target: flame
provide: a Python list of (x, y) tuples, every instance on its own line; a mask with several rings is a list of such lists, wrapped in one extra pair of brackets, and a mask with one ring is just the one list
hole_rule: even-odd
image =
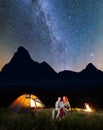
[(89, 105), (88, 103), (85, 103), (86, 110), (85, 108), (84, 111), (88, 112), (92, 112), (92, 110)]
[(83, 109), (81, 108), (71, 108), (72, 111), (79, 111), (90, 112), (94, 112), (96, 110), (92, 109), (91, 108), (88, 103), (85, 103), (85, 107), (87, 107)]

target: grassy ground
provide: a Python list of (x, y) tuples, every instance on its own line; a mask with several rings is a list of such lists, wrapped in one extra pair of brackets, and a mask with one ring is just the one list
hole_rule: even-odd
[(52, 109), (46, 109), (35, 111), (33, 111), (29, 113), (19, 113), (11, 112), (10, 110), (6, 109), (0, 109), (0, 130), (103, 130), (103, 112), (85, 113), (87, 112), (73, 112), (68, 114), (60, 121), (52, 121), (51, 117)]

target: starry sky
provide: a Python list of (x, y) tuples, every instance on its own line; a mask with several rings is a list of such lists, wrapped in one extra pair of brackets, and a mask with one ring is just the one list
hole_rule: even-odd
[(103, 70), (103, 57), (102, 59), (103, 53), (103, 0), (0, 0), (0, 71), (4, 65), (9, 62), (13, 55), (17, 50), (18, 46), (24, 46), (29, 52), (33, 60), (40, 62), (45, 61), (49, 64), (58, 72), (64, 70), (81, 71), (88, 63), (92, 62), (98, 69)]

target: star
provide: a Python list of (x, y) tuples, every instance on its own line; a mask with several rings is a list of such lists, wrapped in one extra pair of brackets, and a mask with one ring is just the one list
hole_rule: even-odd
[(89, 55), (92, 57), (94, 57), (94, 54), (92, 53)]
[(68, 16), (69, 20), (73, 17), (69, 16), (69, 18)]
[(77, 34), (78, 30), (78, 29), (75, 30)]
[(18, 47), (22, 45), (28, 50), (29, 50), (32, 58), (36, 61), (41, 62), (45, 61), (54, 69), (58, 72), (63, 70), (66, 68), (70, 69), (74, 71), (80, 71), (91, 61), (99, 67), (99, 64), (101, 64), (101, 69), (103, 70), (103, 61), (102, 57), (103, 53), (103, 29), (102, 31), (103, 23), (103, 1), (101, 0), (63, 0), (15, 0), (4, 0), (6, 1), (0, 0), (0, 5), (2, 5), (0, 9), (0, 57), (1, 61), (0, 64), (0, 69), (7, 63), (8, 63)]

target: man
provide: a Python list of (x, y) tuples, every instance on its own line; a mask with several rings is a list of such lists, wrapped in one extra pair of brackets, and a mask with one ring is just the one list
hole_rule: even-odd
[(55, 104), (55, 108), (52, 112), (52, 119), (55, 120), (53, 119), (58, 119), (60, 114), (61, 104), (61, 97), (58, 97), (58, 99)]

